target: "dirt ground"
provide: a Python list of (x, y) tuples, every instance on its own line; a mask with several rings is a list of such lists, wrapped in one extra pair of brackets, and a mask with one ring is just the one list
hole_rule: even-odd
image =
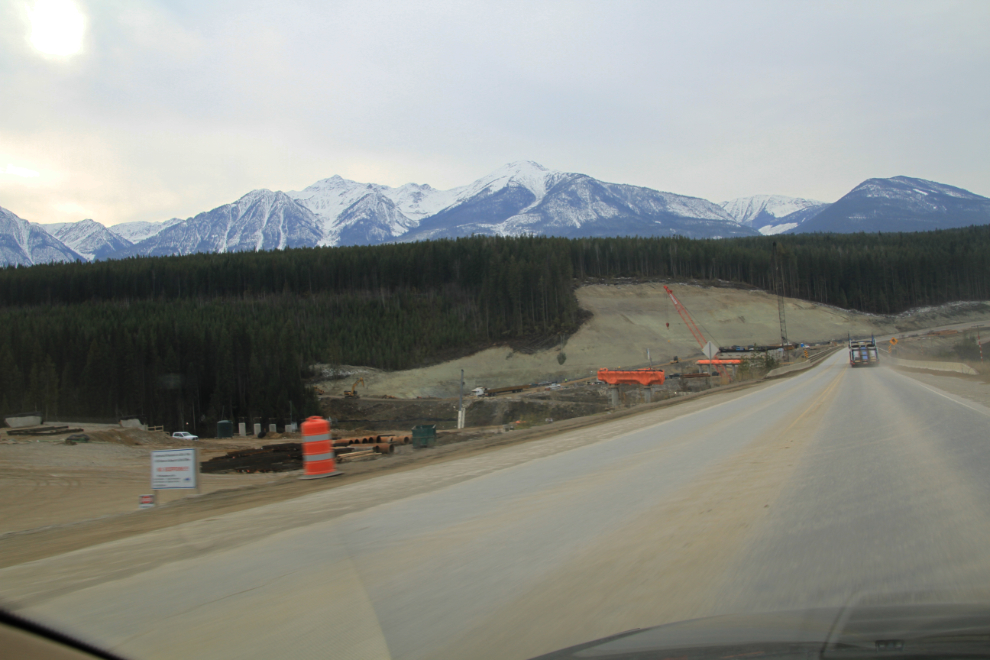
[[(431, 449), (414, 449), (410, 444), (398, 447), (395, 454), (374, 460), (339, 464), (342, 476), (316, 480), (299, 480), (299, 471), (264, 475), (202, 475), (215, 478), (220, 485), (204, 490), (204, 494), (179, 496), (156, 509), (137, 511), (137, 495), (147, 491), (139, 488), (131, 495), (126, 484), (95, 484), (94, 480), (80, 479), (80, 487), (102, 485), (107, 490), (94, 489), (91, 502), (72, 508), (75, 518), (55, 513), (65, 498), (57, 495), (46, 499), (46, 507), (20, 511), (0, 532), (0, 568), (170, 526), (300, 497), (314, 491), (355, 483), (389, 471), (401, 471), (462, 458), (510, 445), (521, 445), (575, 430), (662, 410), (673, 417), (693, 406), (705, 406), (706, 397), (714, 393), (728, 396), (761, 384), (751, 382), (673, 399), (590, 416), (539, 424), (510, 431), (501, 426), (438, 432), (438, 445)], [(145, 453), (145, 448), (120, 447), (106, 452), (129, 462), (135, 476), (147, 485), (148, 461), (137, 453), (119, 452), (126, 449)], [(69, 478), (86, 474), (86, 468), (62, 466), (58, 472)], [(0, 470), (7, 470), (3, 457), (7, 451), (21, 446), (0, 444)], [(21, 474), (20, 493), (31, 486), (29, 475)], [(74, 450), (86, 445), (67, 446), (51, 446), (48, 451)], [(43, 468), (33, 468), (34, 479), (45, 472)], [(121, 506), (117, 500), (121, 497), (129, 498)], [(2, 494), (9, 496), (16, 491), (8, 490)], [(95, 511), (104, 511), (101, 518)]]
[[(609, 408), (605, 388), (589, 383), (582, 383), (556, 390), (539, 388), (520, 394), (481, 398), (465, 395), (466, 423), (468, 427), (496, 426), (520, 422), (530, 425), (550, 419), (568, 419), (603, 412)], [(342, 433), (381, 433), (389, 429), (402, 428), (407, 435), (415, 425), (436, 425), (438, 429), (456, 429), (458, 402), (457, 397), (412, 399), (397, 399), (322, 397), (322, 413), (334, 420), (334, 427)]]
[[(432, 397), (446, 398), (456, 395), (461, 369), (465, 371), (466, 392), (478, 386), (492, 388), (518, 384), (560, 382), (592, 376), (598, 369), (648, 366), (647, 348), (655, 365), (678, 357), (682, 360), (702, 358), (700, 349), (659, 283), (584, 286), (577, 290), (578, 303), (593, 316), (559, 348), (527, 354), (501, 346), (435, 366), (390, 373), (364, 367), (343, 367), (347, 377), (318, 384), (328, 394), (339, 396), (359, 378), (365, 379), (356, 391), (363, 396)], [(883, 335), (966, 321), (990, 321), (990, 303), (955, 304), (889, 317), (857, 313), (795, 299), (787, 299), (785, 312), (789, 339), (801, 343), (846, 339), (848, 333), (855, 336)], [(707, 339), (720, 346), (776, 343), (780, 336), (777, 299), (762, 291), (672, 284), (668, 285), (696, 321)]]
[[(68, 424), (72, 428), (83, 428), (91, 442), (65, 445), (66, 434), (41, 437), (10, 436), (0, 432), (0, 499), (4, 504), (0, 511), (0, 534), (102, 517), (137, 510), (139, 495), (150, 494), (150, 450), (189, 446), (172, 440), (167, 435), (98, 424)], [(204, 474), (201, 483), (202, 493), (267, 483), (273, 480), (273, 475), (255, 474), (216, 475)], [(203, 460), (253, 443), (246, 440), (200, 441), (200, 455)], [(162, 491), (158, 500), (163, 503), (187, 496), (191, 491)]]

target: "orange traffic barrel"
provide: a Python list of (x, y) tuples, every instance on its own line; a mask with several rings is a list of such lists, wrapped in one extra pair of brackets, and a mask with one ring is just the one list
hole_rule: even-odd
[(313, 479), (341, 474), (336, 469), (335, 455), (333, 449), (330, 431), (330, 424), (328, 420), (317, 416), (311, 416), (302, 425), (302, 443), (305, 474), (300, 478), (305, 479)]

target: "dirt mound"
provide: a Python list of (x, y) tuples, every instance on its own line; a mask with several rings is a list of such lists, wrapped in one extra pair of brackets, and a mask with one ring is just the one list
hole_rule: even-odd
[(130, 428), (123, 428), (119, 429), (110, 428), (86, 432), (91, 441), (126, 445), (126, 446), (171, 444), (171, 438), (163, 432), (151, 432), (140, 429)]

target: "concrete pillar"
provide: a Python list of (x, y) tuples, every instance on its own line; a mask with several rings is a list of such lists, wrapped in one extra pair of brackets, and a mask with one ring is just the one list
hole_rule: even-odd
[(277, 428), (275, 423), (270, 423), (269, 426), (269, 433), (277, 433)]
[(254, 435), (256, 436), (260, 435), (262, 427), (260, 423), (254, 423)]
[(618, 386), (610, 385), (608, 389), (609, 389), (609, 393), (610, 405), (614, 407), (619, 407), (619, 390)]
[(244, 422), (239, 422), (238, 426), (239, 434), (242, 437), (246, 437), (247, 433), (246, 432), (246, 423)]
[(643, 397), (644, 403), (652, 403), (652, 387), (643, 387)]

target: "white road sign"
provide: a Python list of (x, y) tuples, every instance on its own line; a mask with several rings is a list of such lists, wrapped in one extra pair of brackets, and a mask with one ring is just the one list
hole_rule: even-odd
[(711, 360), (719, 351), (718, 347), (717, 347), (709, 341), (704, 347), (701, 351)]
[(183, 449), (152, 451), (151, 456), (152, 477), (151, 486), (153, 490), (176, 489), (197, 489), (198, 472), (197, 449)]

